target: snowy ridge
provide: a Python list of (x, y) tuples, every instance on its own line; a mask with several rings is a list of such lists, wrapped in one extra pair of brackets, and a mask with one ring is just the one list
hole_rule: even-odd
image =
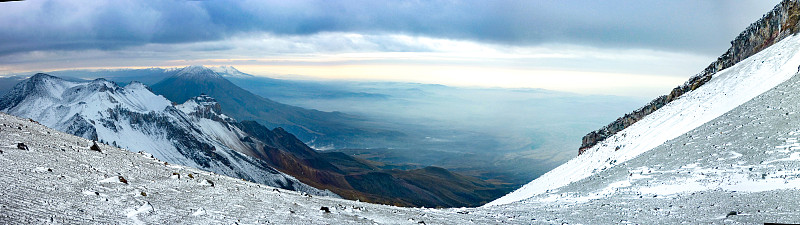
[(487, 204), (487, 206), (506, 204), (522, 200), (557, 189), (623, 163), (663, 143), (689, 131), (727, 112), (787, 80), (797, 73), (800, 62), (800, 36), (791, 36), (735, 65), (720, 72), (706, 84), (674, 101), (627, 128), (588, 150), (583, 154), (547, 173), (519, 189), (501, 198)]
[(241, 141), (250, 134), (248, 134), (232, 124), (237, 121), (221, 113), (220, 105), (212, 98), (206, 95), (202, 95), (191, 99), (175, 107), (188, 115), (193, 115), (189, 117), (190, 122), (196, 126), (201, 133), (208, 135), (209, 138), (241, 153), (252, 155), (252, 150), (250, 146)]
[(135, 151), (145, 151), (166, 162), (204, 169), (217, 173), (278, 187), (295, 190), (300, 190), (317, 195), (337, 196), (329, 191), (322, 191), (301, 183), (295, 178), (277, 171), (264, 162), (245, 155), (247, 149), (238, 139), (246, 135), (229, 124), (231, 120), (223, 115), (214, 115), (217, 121), (201, 117), (208, 114), (187, 114), (173, 106), (171, 102), (161, 96), (155, 95), (143, 84), (134, 82), (124, 88), (103, 79), (80, 83), (66, 81), (49, 75), (39, 74), (17, 85), (12, 92), (0, 99), (0, 111), (19, 116), (34, 119), (42, 124), (62, 131)]

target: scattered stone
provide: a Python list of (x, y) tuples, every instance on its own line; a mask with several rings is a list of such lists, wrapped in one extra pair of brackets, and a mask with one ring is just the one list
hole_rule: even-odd
[(322, 206), (320, 209), (320, 210), (325, 212), (326, 213), (330, 213), (330, 211), (328, 207)]
[(93, 145), (89, 148), (92, 150), (96, 151), (101, 152), (101, 151), (98, 145), (97, 145), (96, 141), (93, 141)]
[(187, 176), (190, 178), (194, 178), (194, 177), (190, 172)]
[(23, 150), (29, 150), (29, 148), (23, 143), (18, 143), (17, 146), (18, 149)]
[(146, 197), (148, 195), (144, 192), (139, 193), (141, 194), (141, 195)]

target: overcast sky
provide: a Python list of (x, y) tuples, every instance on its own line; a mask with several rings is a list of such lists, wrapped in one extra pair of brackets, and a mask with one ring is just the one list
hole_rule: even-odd
[(431, 1), (324, 1), (225, 1), (219, 0), (197, 1), (165, 0), (127, 1), (30, 0), (21, 2), (0, 3), (0, 74), (76, 68), (141, 67), (174, 67), (194, 64), (213, 65), (231, 65), (251, 74), (276, 77), (407, 81), (469, 86), (530, 87), (585, 93), (656, 96), (664, 93), (699, 71), (727, 49), (731, 40), (748, 25), (773, 8), (778, 0), (712, 1), (678, 0), (663, 1), (641, 0), (574, 1), (570, 0), (534, 1), (459, 1), (455, 0)]

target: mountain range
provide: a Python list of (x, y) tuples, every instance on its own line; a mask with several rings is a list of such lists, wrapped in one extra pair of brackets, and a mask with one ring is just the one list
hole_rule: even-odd
[[(258, 122), (246, 120), (240, 122), (224, 113), (224, 106), (217, 99), (205, 94), (186, 98), (183, 104), (174, 104), (160, 95), (154, 95), (147, 86), (137, 82), (121, 87), (112, 82), (102, 79), (85, 82), (74, 82), (43, 74), (36, 74), (16, 86), (0, 100), (0, 111), (33, 119), (53, 128), (89, 139), (137, 151), (144, 151), (170, 163), (188, 166), (292, 190), (300, 190), (317, 195), (342, 196), (349, 199), (404, 206), (452, 207), (457, 206), (478, 206), (508, 192), (507, 188), (488, 183), (482, 180), (452, 173), (442, 168), (431, 167), (409, 171), (386, 169), (394, 166), (355, 158), (341, 153), (320, 153), (309, 147), (285, 129), (278, 127), (271, 130)], [(164, 82), (182, 81), (196, 84), (225, 85), (220, 90), (238, 89), (208, 68), (192, 66), (179, 71)], [(263, 102), (249, 102), (251, 108)], [(223, 94), (225, 99), (236, 99)]]
[(231, 148), (231, 144), (223, 141), (247, 135), (242, 132), (234, 129), (233, 120), (208, 120), (196, 101), (191, 100), (181, 105), (173, 106), (171, 102), (153, 93), (142, 83), (133, 82), (122, 88), (114, 83), (101, 79), (85, 82), (72, 82), (44, 74), (37, 74), (18, 84), (8, 93), (0, 99), (0, 111), (29, 118), (50, 127), (85, 138), (138, 151), (144, 151), (165, 162), (199, 168), (214, 172), (255, 182), (293, 190), (299, 190), (321, 195), (336, 195), (328, 191), (322, 191), (304, 184), (292, 177), (278, 171), (262, 161), (247, 156)]
[[(495, 184), (511, 187), (519, 187), (572, 158), (576, 153), (562, 149), (578, 148), (580, 144), (573, 141), (588, 131), (643, 103), (646, 99), (618, 96), (582, 95), (538, 89), (474, 88), (415, 83), (278, 79), (246, 74), (230, 66), (208, 68), (242, 89), (273, 102), (326, 112), (336, 112), (356, 120), (346, 125), (355, 129), (330, 129), (327, 135), (297, 136), (300, 140), (317, 150), (342, 152), (348, 155), (392, 165), (383, 168), (421, 169), (427, 166), (441, 167), (452, 171), (490, 181)], [(102, 78), (119, 83), (138, 81), (150, 86), (175, 75), (184, 68), (148, 68), (144, 69), (106, 69), (49, 71), (45, 73), (76, 81)], [(0, 92), (4, 92), (3, 82), (11, 83), (9, 88), (30, 75), (21, 75), (0, 79)], [(172, 89), (191, 89), (194, 82), (180, 82)], [(341, 144), (322, 144), (322, 140), (333, 136), (342, 138), (330, 139)], [(335, 116), (333, 122), (321, 117), (319, 124), (337, 124)], [(252, 119), (271, 129), (279, 127), (257, 119)], [(294, 112), (308, 114), (310, 110), (300, 110)], [(352, 135), (340, 132), (359, 132), (359, 135)], [(586, 114), (582, 111), (592, 111), (596, 113)], [(374, 131), (388, 135), (376, 135)], [(287, 129), (291, 134), (297, 132)], [(297, 117), (289, 114), (285, 117)]]
[(175, 74), (151, 86), (154, 93), (161, 95), (174, 102), (183, 102), (194, 96), (205, 94), (217, 99), (222, 106), (222, 112), (240, 120), (251, 120), (256, 121), (268, 127), (281, 127), (293, 134), (310, 145), (320, 146), (367, 147), (370, 143), (361, 143), (368, 138), (390, 138), (404, 135), (398, 132), (385, 130), (368, 130), (362, 126), (358, 126), (363, 120), (346, 114), (335, 112), (325, 112), (282, 104), (253, 94), (233, 84), (211, 69), (201, 66), (190, 66), (180, 70)]

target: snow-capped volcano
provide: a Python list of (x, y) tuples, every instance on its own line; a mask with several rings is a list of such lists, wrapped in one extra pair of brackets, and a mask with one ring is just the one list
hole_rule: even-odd
[(213, 70), (210, 69), (201, 65), (191, 65), (193, 66), (188, 66), (178, 71), (175, 76), (180, 77), (186, 79), (201, 79), (199, 80), (208, 79), (220, 79), (223, 77)]
[(301, 183), (294, 178), (275, 170), (266, 163), (248, 156), (235, 149), (243, 148), (237, 140), (246, 134), (231, 129), (233, 120), (213, 110), (220, 108), (209, 101), (202, 101), (202, 96), (175, 107), (169, 100), (154, 94), (143, 84), (135, 82), (123, 87), (102, 79), (85, 82), (72, 82), (44, 74), (37, 74), (29, 79), (20, 83), (4, 97), (0, 99), (0, 111), (19, 116), (30, 118), (50, 127), (79, 136), (135, 151), (144, 151), (166, 162), (208, 170), (217, 173), (293, 190), (300, 190), (315, 194), (334, 195), (329, 192), (321, 191)]

